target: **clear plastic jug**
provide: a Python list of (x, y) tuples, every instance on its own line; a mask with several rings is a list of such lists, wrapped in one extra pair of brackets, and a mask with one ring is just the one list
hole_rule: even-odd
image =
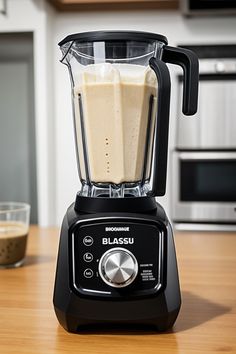
[(185, 114), (192, 114), (196, 110), (197, 100), (197, 60), (192, 52), (177, 48), (167, 47), (167, 39), (162, 35), (140, 32), (89, 32), (68, 36), (59, 44), (63, 54), (62, 62), (68, 66), (72, 85), (72, 98), (77, 156), (79, 174), (82, 188), (79, 195), (93, 197), (129, 197), (155, 195), (163, 195), (165, 191), (168, 137), (170, 89), (170, 77), (165, 61), (180, 65), (184, 68), (185, 77), (183, 110)]

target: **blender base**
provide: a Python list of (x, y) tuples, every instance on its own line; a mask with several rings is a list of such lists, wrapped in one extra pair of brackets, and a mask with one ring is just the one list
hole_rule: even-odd
[[(180, 310), (181, 300), (175, 251), (172, 229), (169, 221), (162, 207), (156, 202), (156, 209), (146, 213), (111, 212), (91, 214), (87, 214), (75, 211), (74, 204), (70, 206), (64, 218), (61, 231), (53, 301), (56, 315), (61, 325), (69, 332), (78, 332), (82, 330), (99, 330), (112, 327), (121, 329), (132, 328), (137, 328), (137, 325), (143, 325), (147, 328), (154, 326), (157, 331), (164, 331), (172, 327)], [(113, 288), (104, 284), (96, 268), (93, 278), (80, 280), (83, 274), (79, 268), (88, 267), (96, 267), (100, 257), (94, 255), (94, 262), (86, 264), (79, 263), (80, 254), (84, 253), (84, 249), (94, 253), (106, 251), (117, 245), (102, 245), (98, 242), (101, 225), (120, 225), (122, 219), (122, 224), (129, 225), (135, 230), (134, 245), (122, 246), (131, 249), (139, 262), (139, 272), (132, 284), (122, 289)], [(94, 237), (94, 245), (90, 247), (83, 246), (77, 247), (76, 240), (80, 238), (80, 233), (84, 233), (83, 229), (96, 231), (96, 235), (90, 232)], [(146, 272), (141, 280), (142, 266), (151, 266), (153, 262), (152, 257), (157, 258), (157, 273), (155, 277), (155, 268), (150, 281), (145, 281)], [(148, 234), (155, 226), (160, 230), (159, 247), (153, 251), (152, 241), (158, 236)], [(125, 238), (113, 238), (118, 235), (115, 231), (108, 239), (111, 244), (116, 239), (124, 242)], [(101, 289), (93, 285), (94, 290), (88, 289), (89, 281), (101, 285)], [(155, 282), (154, 277), (159, 284), (147, 289), (147, 285)], [(149, 264), (139, 261), (141, 257), (151, 260)], [(107, 286), (111, 291), (105, 291)], [(138, 253), (143, 255), (138, 257)], [(123, 233), (118, 232), (119, 236)]]

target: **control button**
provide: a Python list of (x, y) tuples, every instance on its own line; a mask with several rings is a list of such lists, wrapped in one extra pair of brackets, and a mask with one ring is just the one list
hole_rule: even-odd
[(86, 269), (85, 269), (84, 273), (83, 273), (85, 278), (89, 278), (93, 277), (93, 273), (94, 274), (92, 270), (93, 269), (88, 268)]
[(83, 257), (84, 261), (87, 262), (91, 262), (93, 259), (93, 255), (90, 253), (88, 252), (84, 254)]
[(93, 243), (93, 238), (90, 236), (85, 236), (83, 240), (84, 245), (87, 246), (91, 246)]
[(113, 248), (104, 253), (99, 263), (99, 272), (101, 277), (105, 283), (113, 287), (122, 288), (120, 287), (125, 287), (132, 283), (136, 277), (138, 272), (138, 265), (137, 261), (135, 257), (131, 252), (126, 249), (122, 248)]

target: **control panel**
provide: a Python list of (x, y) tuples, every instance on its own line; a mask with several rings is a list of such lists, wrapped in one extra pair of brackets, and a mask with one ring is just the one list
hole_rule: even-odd
[(90, 296), (121, 297), (127, 296), (132, 297), (146, 295), (159, 291), (163, 285), (163, 272), (165, 253), (165, 227), (161, 224), (157, 222), (143, 222), (140, 220), (132, 220), (132, 222), (125, 220), (106, 220), (105, 218), (100, 220), (92, 220), (85, 222), (77, 222), (72, 229), (71, 237), (72, 265), (72, 278), (73, 288), (82, 295)]

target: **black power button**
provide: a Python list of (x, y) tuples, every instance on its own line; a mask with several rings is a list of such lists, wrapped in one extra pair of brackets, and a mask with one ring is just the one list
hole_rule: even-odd
[(93, 255), (90, 253), (88, 252), (83, 255), (83, 260), (86, 262), (91, 262), (93, 259)]
[(92, 269), (88, 268), (86, 269), (85, 269), (84, 273), (83, 273), (85, 278), (92, 278), (93, 277), (93, 273)]
[(93, 243), (93, 238), (90, 236), (85, 236), (83, 240), (84, 245), (87, 246), (91, 246)]

